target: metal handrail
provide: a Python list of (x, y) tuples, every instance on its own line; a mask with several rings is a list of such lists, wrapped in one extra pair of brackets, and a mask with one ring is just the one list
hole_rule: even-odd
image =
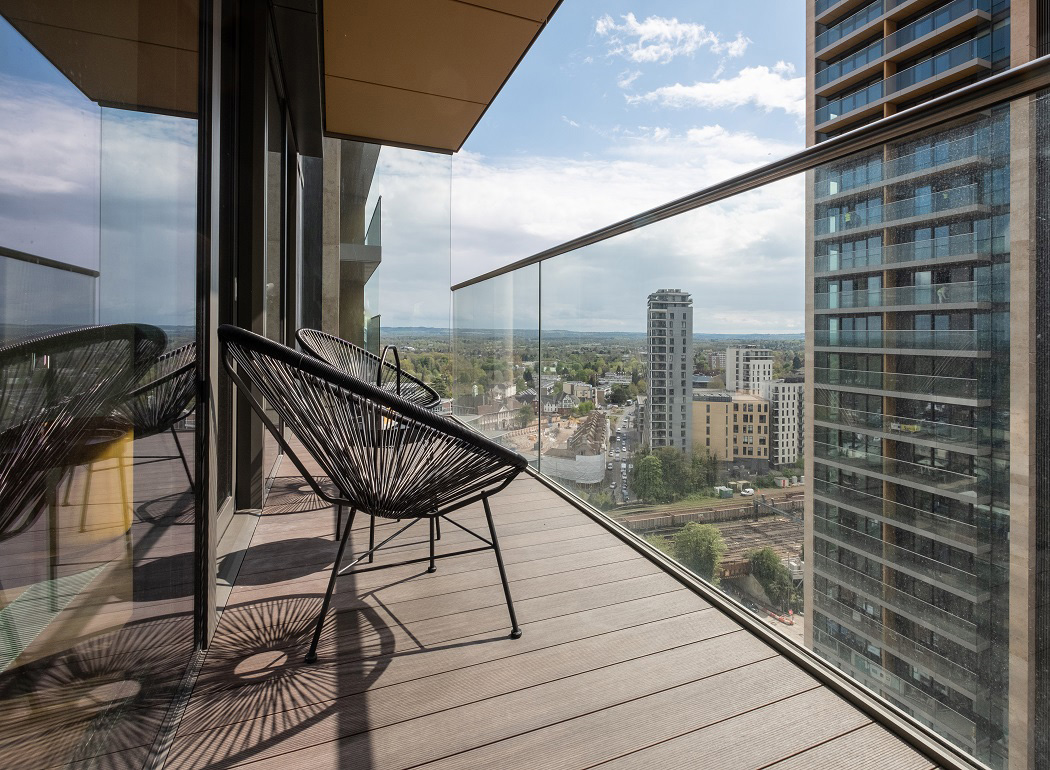
[(816, 144), (796, 153), (617, 222), (451, 286), (451, 290), (455, 291), (608, 239), (775, 182), (901, 138), (920, 130), (928, 129), (1050, 87), (1050, 54), (929, 100), (869, 124)]

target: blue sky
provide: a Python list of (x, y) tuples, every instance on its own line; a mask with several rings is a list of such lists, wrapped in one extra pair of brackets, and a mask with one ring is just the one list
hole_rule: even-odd
[[(451, 158), (384, 147), (372, 192), (384, 198), (383, 263), (374, 279), (384, 326), (447, 326), (448, 294), (442, 289), (797, 151), (803, 147), (804, 57), (804, 4), (802, 0), (673, 1), (565, 0), (458, 154)], [(543, 322), (546, 329), (644, 331), (646, 296), (658, 288), (678, 287), (693, 293), (695, 331), (717, 333), (801, 332), (804, 318), (804, 200), (801, 176), (722, 202), (543, 264)], [(503, 319), (482, 320), (535, 326), (538, 311), (530, 292), (493, 287)], [(468, 318), (466, 293), (460, 295), (457, 318)], [(537, 279), (520, 275), (522, 286)]]
[[(795, 67), (797, 77), (804, 74), (804, 3), (800, 0), (652, 0), (624, 2), (605, 0), (565, 0), (466, 143), (465, 150), (490, 155), (531, 153), (582, 157), (600, 155), (629, 132), (645, 127), (664, 127), (680, 133), (695, 126), (716, 123), (731, 131), (761, 129), (762, 135), (800, 143), (803, 137), (797, 121), (781, 110), (768, 111), (754, 106), (671, 107), (664, 101), (627, 101), (666, 86), (727, 80), (746, 67), (773, 67), (780, 61)], [(632, 32), (628, 17), (632, 15), (640, 31), (650, 17), (660, 21), (649, 26), (649, 32), (666, 31), (670, 36), (643, 40)], [(607, 18), (616, 29), (599, 32)], [(617, 84), (630, 79), (626, 88)]]
[[(459, 153), (453, 158), (451, 280), (461, 281), (705, 187), (801, 149), (804, 143), (804, 4), (802, 0), (738, 0), (734, 2), (667, 0), (565, 0)], [(801, 176), (543, 264), (544, 326), (550, 328), (639, 331), (644, 328), (645, 297), (657, 288), (678, 287), (694, 293), (696, 332), (798, 332), (803, 326), (804, 231)], [(535, 308), (514, 308), (514, 317), (528, 318)]]

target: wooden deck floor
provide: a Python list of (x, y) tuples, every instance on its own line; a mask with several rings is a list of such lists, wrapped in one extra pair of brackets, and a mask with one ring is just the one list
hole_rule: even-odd
[[(227, 767), (332, 769), (575, 768), (863, 768), (926, 769), (934, 765), (569, 504), (532, 479), (521, 479), (494, 500), (493, 509), (524, 636), (508, 640), (508, 619), (493, 555), (487, 552), (439, 561), (437, 574), (428, 575), (417, 565), (342, 578), (314, 666), (302, 663), (334, 554), (332, 513), (307, 492), (300, 478), (278, 478), (168, 756), (168, 769)], [(416, 527), (395, 555), (403, 558), (426, 554), (425, 525)], [(446, 525), (441, 546), (450, 550), (470, 537)], [(467, 526), (485, 526), (479, 505), (455, 516)], [(368, 536), (361, 521), (353, 538), (360, 551)]]

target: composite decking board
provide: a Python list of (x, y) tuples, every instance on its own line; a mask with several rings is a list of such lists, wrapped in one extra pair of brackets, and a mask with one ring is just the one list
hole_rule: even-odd
[[(495, 517), (498, 513), (513, 513), (515, 520), (540, 520), (567, 515), (580, 515), (567, 501), (559, 501), (560, 504), (551, 504), (549, 497), (550, 493), (546, 491), (547, 498), (541, 493), (514, 498), (504, 492), (490, 498), (490, 506)], [(334, 507), (326, 503), (301, 510), (294, 508), (286, 512), (274, 512), (282, 506), (271, 506), (269, 502), (273, 496), (271, 492), (261, 518), (272, 524), (269, 529), (276, 533), (301, 525), (296, 519), (321, 512), (321, 525), (331, 534), (334, 523)], [(467, 520), (485, 522), (485, 517), (483, 505), (478, 502), (452, 512), (448, 516), (456, 521)], [(354, 522), (354, 530), (368, 528), (368, 517), (360, 511)], [(388, 524), (396, 520), (379, 517), (376, 525)], [(329, 512), (331, 520), (323, 520), (323, 512)], [(348, 517), (349, 509), (344, 508), (344, 520)]]
[[(390, 770), (406, 768), (574, 716), (614, 706), (623, 701), (644, 696), (662, 688), (675, 687), (734, 666), (771, 658), (770, 649), (758, 643), (743, 648), (740, 630), (704, 641), (546, 682), (507, 691), (507, 683), (492, 683), (505, 691), (492, 697), (425, 714), (413, 719), (374, 726), (370, 721), (372, 702), (366, 698), (360, 705), (370, 713), (345, 708), (323, 712), (318, 720), (305, 728), (284, 728), (289, 735), (273, 750), (238, 756), (234, 763), (271, 759), (259, 767), (274, 767), (283, 762), (297, 763), (303, 767)], [(759, 679), (773, 675), (778, 669), (766, 669), (762, 676), (744, 682), (753, 686)], [(204, 757), (220, 766), (228, 766), (219, 759)]]
[[(471, 621), (475, 614), (489, 611), (502, 612), (503, 625), (509, 632), (510, 622), (502, 588), (498, 586), (487, 586), (477, 591), (435, 596), (387, 606), (380, 597), (360, 598), (346, 594), (334, 596), (324, 625), (328, 633), (334, 633), (331, 629), (362, 611), (384, 616), (384, 623), (404, 624), (412, 629), (419, 622), (460, 619), (463, 628), (475, 631)], [(563, 579), (560, 575), (550, 577), (559, 579), (557, 583), (541, 578), (516, 582), (511, 587), (520, 624), (527, 623), (535, 607), (551, 603), (554, 597), (581, 591), (600, 589), (611, 596), (630, 597), (663, 592), (670, 588), (659, 576), (645, 571), (649, 565), (626, 562), (623, 569), (637, 574), (610, 578), (608, 571), (580, 570)], [(276, 604), (268, 616), (260, 621), (255, 605), (247, 608), (256, 627), (262, 628), (264, 622), (275, 631), (302, 636), (312, 632), (321, 594), (296, 597), (309, 606), (307, 612), (282, 613)], [(225, 609), (224, 616), (229, 613), (234, 624), (246, 606), (238, 605)], [(354, 635), (339, 634), (349, 642)], [(216, 631), (216, 644), (224, 642)]]
[[(332, 510), (315, 499), (299, 510), (294, 499), (303, 482), (287, 475), (276, 480), (270, 503), (296, 513), (261, 516), (244, 564), (254, 564), (234, 589), (171, 752), (167, 767), (344, 768), (399, 770), (406, 768), (541, 767), (642, 766), (655, 756), (689, 764), (709, 742), (734, 763), (717, 767), (758, 767), (780, 762), (780, 770), (802, 767), (807, 754), (819, 768), (840, 740), (846, 756), (882, 753), (887, 770), (923, 770), (933, 765), (785, 658), (654, 565), (631, 557), (636, 552), (532, 478), (520, 478), (491, 502), (524, 637), (507, 640), (508, 619), (491, 551), (439, 561), (436, 574), (421, 574), (425, 563), (341, 578), (314, 666), (300, 664), (334, 554)], [(748, 715), (784, 720), (781, 710), (791, 701), (823, 723), (821, 729), (794, 729), (788, 741), (767, 740), (770, 724)], [(377, 557), (377, 562), (427, 555), (425, 522), (406, 533), (420, 542)], [(462, 548), (474, 538), (445, 523), (437, 550)], [(288, 549), (290, 561), (271, 557), (281, 541), (318, 539), (312, 563), (309, 550)], [(453, 517), (485, 534), (484, 510), (476, 503)], [(358, 516), (351, 539), (358, 554), (367, 547), (367, 518)], [(270, 668), (270, 660), (283, 651), (289, 659)], [(392, 532), (396, 523), (383, 522), (376, 532)], [(714, 742), (723, 723), (734, 728)]]
[[(389, 657), (362, 665), (359, 673), (344, 669), (327, 680), (310, 671), (310, 702), (296, 708), (277, 709), (225, 724), (201, 714), (180, 729), (180, 736), (189, 736), (192, 729), (219, 735), (243, 733), (257, 735), (271, 729), (277, 732), (293, 731), (321, 709), (332, 711), (333, 717), (315, 726), (302, 727), (285, 747), (308, 745), (423, 717), (598, 670), (618, 671), (616, 665), (645, 659), (650, 667), (661, 653), (681, 649), (680, 655), (671, 656), (667, 665), (687, 666), (690, 656), (703, 653), (700, 640), (681, 646), (682, 629), (699, 629), (695, 636), (710, 638), (736, 632), (732, 622), (721, 623), (700, 617), (707, 613), (720, 614), (711, 609), (613, 633), (603, 637), (592, 637), (490, 661), (479, 665), (383, 685), (384, 665), (394, 665), (398, 659)], [(595, 651), (604, 651), (603, 657), (596, 657)]]
[[(328, 537), (311, 536), (301, 530), (287, 540), (286, 547), (279, 541), (252, 540), (255, 555), (249, 550), (239, 575), (265, 573), (274, 566), (274, 553), (278, 548), (283, 563), (300, 568), (330, 565), (335, 558), (339, 544)], [(429, 554), (429, 539), (426, 521), (413, 526), (375, 554), (376, 563), (392, 563)], [(531, 522), (518, 522), (504, 523), (497, 531), (501, 548), (508, 549), (521, 546), (519, 539), (525, 536), (536, 536), (548, 539), (558, 537), (557, 533), (564, 529), (579, 529), (579, 517), (574, 521), (567, 516), (558, 518), (554, 523), (540, 527), (530, 526)], [(442, 538), (435, 543), (437, 554), (486, 545), (482, 541), (458, 528), (445, 524), (442, 528)], [(368, 550), (368, 530), (353, 532), (344, 557), (345, 563)], [(376, 530), (376, 545), (399, 531), (396, 527), (381, 527)], [(487, 529), (482, 535), (488, 539)]]
[(869, 724), (846, 734), (807, 749), (769, 766), (763, 770), (840, 770), (845, 767), (851, 770), (939, 770), (934, 763), (888, 733), (877, 724)]
[(754, 770), (793, 755), (808, 747), (834, 739), (869, 723), (869, 719), (825, 688), (816, 688), (782, 699), (688, 732), (680, 732), (674, 737), (595, 766), (606, 770), (649, 769), (658, 767), (665, 770), (694, 768), (699, 757), (716, 758), (719, 770)]
[[(467, 669), (487, 662), (553, 648), (574, 641), (611, 634), (619, 630), (647, 626), (658, 621), (705, 610), (705, 603), (684, 589), (652, 601), (648, 598), (530, 623), (530, 633), (517, 640), (507, 641), (504, 634), (485, 633), (414, 649), (411, 637), (400, 627), (390, 629), (392, 638), (386, 646), (378, 638), (352, 651), (340, 651), (314, 665), (311, 675), (316, 671), (333, 680), (342, 676), (341, 669), (347, 669), (356, 677), (362, 659), (383, 658), (385, 669), (375, 687), (383, 687), (446, 672)], [(298, 659), (290, 659), (278, 674), (289, 681), (276, 681), (276, 675), (260, 685), (234, 672), (245, 657), (244, 652), (219, 650), (211, 656), (196, 685), (198, 696), (188, 709), (180, 729), (189, 732), (199, 723), (213, 726), (216, 722), (215, 710), (223, 708), (221, 704), (242, 697), (253, 698), (250, 691), (237, 688), (266, 689), (281, 685), (287, 694), (283, 702), (296, 706), (314, 698), (313, 692), (301, 699), (294, 687), (294, 680), (303, 676)]]
[[(549, 770), (572, 770), (593, 766), (655, 742), (670, 739), (686, 729), (703, 727), (818, 687), (809, 677), (779, 657), (749, 658), (759, 650), (746, 645), (721, 661), (726, 669), (682, 683), (665, 676), (659, 685), (668, 685), (612, 705), (596, 708), (488, 743), (421, 765), (428, 770), (467, 770), (480, 767), (494, 767), (526, 770), (532, 757), (543, 756), (543, 767)], [(722, 767), (716, 761), (699, 767)]]
[[(634, 552), (630, 547), (617, 541), (611, 543), (604, 533), (598, 533), (592, 536), (547, 544), (541, 551), (530, 546), (512, 549), (502, 549), (505, 564), (512, 573), (511, 566), (571, 554), (586, 553), (618, 546)], [(287, 595), (290, 588), (294, 594), (296, 580), (313, 580), (323, 576), (327, 579), (332, 566), (330, 561), (327, 565), (319, 565), (311, 572), (303, 575), (303, 568), (275, 568), (271, 573), (262, 573), (265, 580), (258, 583), (238, 583), (230, 596), (246, 595), (260, 589), (268, 589), (276, 595)], [(490, 566), (495, 562), (492, 552), (478, 553), (439, 561), (439, 572), (427, 575), (423, 564), (415, 580), (424, 581), (437, 576), (479, 570)], [(382, 579), (383, 571), (354, 576), (353, 580), (357, 581), (372, 575), (375, 580)], [(398, 568), (391, 568), (388, 572), (393, 574)]]
[[(241, 643), (247, 638), (257, 638), (281, 650), (293, 644), (304, 654), (314, 627), (317, 609), (316, 597), (283, 599), (258, 603), (248, 611), (224, 613), (213, 647)], [(676, 588), (654, 575), (606, 585), (595, 586), (515, 603), (519, 616), (528, 622), (577, 613), (582, 610), (622, 603), (635, 599), (673, 592)], [(454, 639), (486, 631), (506, 633), (508, 626), (506, 605), (499, 605), (466, 612), (454, 612), (414, 623), (408, 631), (421, 645), (432, 644), (437, 639)], [(336, 621), (326, 622), (318, 651), (322, 659), (334, 646), (357, 645), (360, 639), (374, 635), (377, 631), (371, 626), (362, 631), (352, 627), (361, 614), (360, 610), (334, 614)], [(374, 620), (385, 628), (391, 624), (373, 611)]]
[[(449, 561), (439, 561), (438, 573), (426, 573), (426, 563), (340, 578), (345, 582), (336, 589), (343, 593), (352, 593), (358, 595), (378, 593), (386, 604), (394, 604), (406, 599), (418, 600), (420, 587), (414, 583), (425, 578), (434, 581), (426, 586), (427, 594), (436, 596), (501, 584), (498, 568), (491, 553), (484, 553), (489, 564), (470, 571), (443, 573), (440, 569)], [(585, 568), (614, 565), (642, 558), (629, 547), (609, 548), (514, 564), (512, 582), (543, 576), (563, 574)], [(298, 593), (325, 592), (331, 569), (305, 577), (294, 584)], [(290, 586), (290, 581), (274, 586), (257, 586), (231, 595), (236, 603), (258, 596), (280, 595), (279, 591)]]
[[(560, 539), (567, 539), (593, 533), (593, 524), (588, 523), (556, 528), (546, 528), (503, 536), (497, 524), (497, 532), (502, 550), (536, 545)], [(335, 558), (335, 546), (329, 546), (330, 541), (309, 537), (309, 542), (292, 544), (282, 562), (285, 567), (306, 567), (330, 565)], [(421, 541), (381, 552), (387, 558), (396, 561), (425, 555), (429, 550), (428, 542)], [(238, 577), (267, 571), (267, 561), (246, 557)], [(446, 527), (442, 527), (442, 542), (450, 551), (454, 545), (462, 546), (471, 541), (477, 542), (479, 546), (484, 545), (463, 533), (464, 540), (445, 539), (444, 535)], [(355, 544), (358, 553), (367, 550), (367, 531), (360, 536), (361, 544)], [(426, 527), (425, 522), (415, 527)], [(415, 532), (426, 532), (424, 528)]]

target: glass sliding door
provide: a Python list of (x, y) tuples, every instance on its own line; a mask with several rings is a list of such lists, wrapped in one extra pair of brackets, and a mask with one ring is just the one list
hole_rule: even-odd
[[(197, 109), (198, 11), (192, 0), (170, 5), (117, 2), (86, 16), (65, 12), (66, 4), (0, 2), (0, 275), (0, 713), (4, 714), (0, 753), (3, 767), (103, 766), (145, 768), (194, 652), (195, 397), (198, 131)], [(84, 66), (85, 50), (107, 66)]]

